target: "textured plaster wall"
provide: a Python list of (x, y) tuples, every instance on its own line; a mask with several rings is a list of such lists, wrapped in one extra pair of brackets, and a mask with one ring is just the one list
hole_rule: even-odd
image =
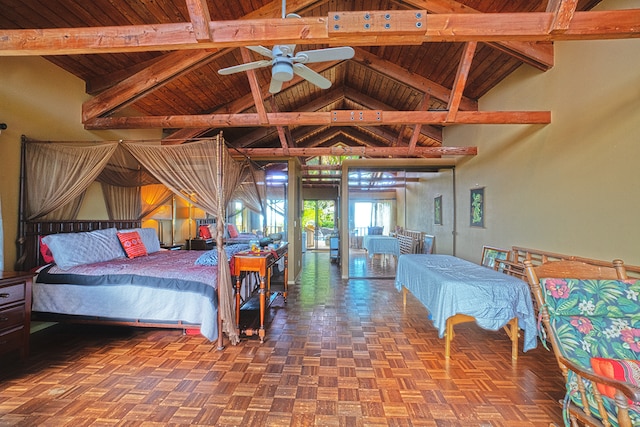
[[(640, 39), (574, 42), (556, 42), (555, 47), (555, 67), (544, 73), (524, 65), (480, 100), (480, 110), (551, 110), (553, 123), (546, 125), (494, 125), (449, 127), (445, 132), (446, 146), (478, 146), (479, 154), (461, 164), (456, 170), (458, 215), (457, 220), (457, 255), (478, 262), (484, 244), (506, 247), (516, 245), (607, 260), (621, 257), (628, 264), (640, 265), (640, 229), (638, 218), (640, 207)], [(485, 186), (485, 228), (469, 228), (469, 189)], [(640, 7), (640, 1), (602, 2), (601, 9)]]
[[(82, 103), (90, 97), (85, 93), (84, 82), (41, 57), (0, 57), (0, 121), (9, 127), (0, 134), (0, 195), (2, 202), (2, 212), (4, 231), (3, 251), (5, 268), (10, 270), (15, 262), (18, 214), (20, 143), (22, 135), (39, 140), (71, 141), (82, 140), (156, 139), (161, 136), (159, 131), (86, 131), (81, 122), (81, 113)], [(106, 218), (106, 213), (99, 186), (93, 186), (88, 193), (79, 215), (80, 219), (95, 219)]]

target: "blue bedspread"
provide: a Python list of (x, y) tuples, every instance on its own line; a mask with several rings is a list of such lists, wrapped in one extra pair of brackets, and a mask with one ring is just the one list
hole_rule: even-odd
[(134, 284), (152, 287), (195, 292), (208, 297), (217, 304), (217, 268), (195, 265), (195, 261), (201, 253), (196, 251), (160, 251), (144, 256), (131, 259), (123, 257), (113, 260), (77, 266), (64, 270), (54, 265), (47, 267), (38, 273), (37, 282), (54, 284), (71, 283), (91, 286), (96, 285), (107, 285)]
[(395, 283), (396, 288), (400, 291), (404, 285), (427, 309), (431, 315), (434, 326), (438, 329), (440, 337), (444, 336), (447, 318), (457, 314), (473, 316), (480, 327), (491, 330), (498, 330), (510, 321), (513, 317), (518, 317), (519, 327), (524, 330), (524, 352), (537, 346), (537, 330), (533, 306), (529, 287), (524, 281), (462, 259), (447, 255), (404, 254), (400, 256)]

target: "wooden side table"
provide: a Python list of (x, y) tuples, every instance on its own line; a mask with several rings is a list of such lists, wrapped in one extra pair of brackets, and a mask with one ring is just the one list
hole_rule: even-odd
[(2, 271), (0, 279), (0, 355), (18, 349), (22, 358), (27, 358), (29, 351), (31, 307), (31, 298), (33, 274), (28, 272), (16, 272)]
[(282, 242), (274, 252), (268, 251), (260, 254), (238, 253), (233, 256), (234, 264), (234, 273), (236, 276), (236, 319), (237, 327), (239, 330), (240, 312), (240, 292), (243, 273), (252, 272), (257, 272), (260, 278), (260, 282), (258, 291), (259, 303), (259, 310), (260, 326), (258, 330), (243, 330), (238, 332), (251, 336), (257, 332), (261, 342), (264, 342), (266, 333), (264, 325), (265, 321), (266, 302), (271, 300), (271, 268), (282, 258), (284, 258), (284, 290), (282, 294), (285, 302), (287, 301), (288, 285), (288, 243)]

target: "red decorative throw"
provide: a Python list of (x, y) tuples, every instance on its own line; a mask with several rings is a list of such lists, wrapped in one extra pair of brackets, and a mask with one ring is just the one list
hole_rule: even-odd
[(117, 235), (128, 258), (133, 258), (147, 255), (146, 247), (144, 245), (137, 231), (129, 232), (122, 233), (118, 232)]
[(210, 230), (208, 225), (200, 225), (198, 231), (199, 229), (199, 237), (202, 239), (211, 239), (212, 237)]
[(228, 230), (230, 239), (231, 238), (235, 238), (239, 237), (239, 233), (235, 225), (233, 224), (228, 224)]
[[(592, 368), (595, 373), (603, 376), (632, 384), (636, 386), (640, 386), (640, 361), (636, 360), (626, 360), (602, 358), (593, 357), (591, 361)], [(615, 392), (615, 388), (601, 384), (597, 384), (598, 389), (601, 394), (614, 399)]]
[(43, 260), (45, 263), (49, 263), (54, 262), (54, 258), (52, 253), (48, 246), (42, 240), (42, 236), (39, 236), (39, 240), (40, 250)]

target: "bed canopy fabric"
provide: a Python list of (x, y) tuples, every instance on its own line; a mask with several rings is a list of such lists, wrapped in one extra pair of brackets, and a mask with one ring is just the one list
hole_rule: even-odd
[[(74, 219), (86, 188), (96, 179), (101, 182), (110, 218), (125, 216), (138, 219), (165, 202), (174, 193), (184, 198), (194, 205), (215, 216), (218, 229), (218, 242), (219, 272), (220, 312), (223, 323), (222, 328), (233, 344), (239, 342), (232, 305), (232, 281), (222, 241), (226, 206), (234, 195), (234, 190), (243, 188), (235, 197), (256, 201), (260, 211), (265, 211), (259, 206), (264, 200), (263, 196), (252, 194), (251, 187), (257, 193), (256, 174), (247, 170), (247, 164), (235, 161), (226, 149), (222, 136), (218, 134), (216, 138), (178, 145), (161, 145), (157, 142), (92, 142), (58, 143), (30, 141), (23, 146), (26, 183), (24, 212), (21, 220), (34, 220), (52, 216), (56, 219)], [(152, 186), (157, 204), (149, 203), (143, 207), (140, 196), (140, 189), (143, 185)], [(242, 177), (252, 176), (252, 183), (241, 186)]]
[[(159, 145), (158, 141), (144, 143), (130, 142), (49, 142), (25, 140), (24, 148), (25, 174), (28, 178), (24, 219), (76, 220), (86, 189), (95, 181), (100, 181), (109, 219), (113, 220), (132, 219), (139, 220), (147, 216), (160, 206), (167, 203), (175, 194), (214, 216), (217, 210), (194, 198), (190, 186), (199, 182), (196, 175), (190, 176), (180, 173), (189, 184), (185, 186), (167, 185), (147, 169), (141, 160), (133, 155), (132, 150), (136, 150), (135, 146), (143, 147), (162, 147), (163, 153), (171, 157), (171, 153), (185, 152), (185, 158), (179, 164), (167, 159), (167, 169), (157, 169), (158, 174), (164, 171), (199, 171), (197, 144), (207, 144), (214, 140), (205, 140), (177, 146)], [(265, 215), (266, 191), (265, 172), (246, 160), (242, 164), (239, 181), (234, 179), (233, 193), (227, 200), (240, 200), (249, 210)], [(140, 197), (143, 186), (145, 198)], [(145, 153), (152, 152), (150, 148)], [(142, 147), (139, 152), (146, 150)]]

